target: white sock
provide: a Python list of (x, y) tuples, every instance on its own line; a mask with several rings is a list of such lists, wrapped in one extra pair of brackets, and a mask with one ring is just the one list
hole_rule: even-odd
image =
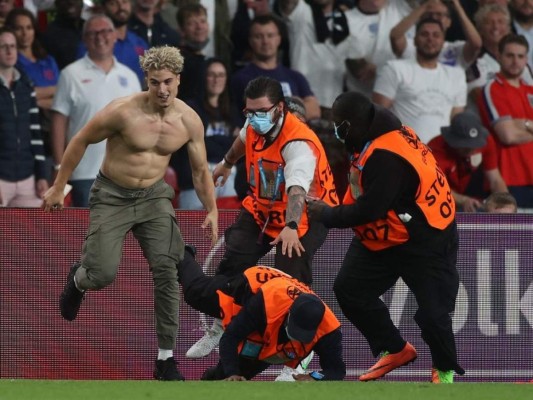
[(160, 360), (166, 360), (169, 358), (173, 357), (173, 350), (168, 350), (158, 349), (158, 355), (157, 359)]

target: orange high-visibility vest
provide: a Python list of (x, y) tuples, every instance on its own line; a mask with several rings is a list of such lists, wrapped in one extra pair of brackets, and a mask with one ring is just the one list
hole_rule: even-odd
[[(405, 126), (404, 129), (389, 132), (370, 142), (352, 165), (350, 173), (350, 190), (347, 191), (343, 200), (343, 204), (353, 204), (363, 192), (362, 181), (365, 163), (376, 149), (384, 149), (398, 155), (407, 161), (416, 171), (420, 179), (420, 183), (415, 200), (429, 225), (440, 230), (446, 229), (453, 221), (455, 217), (455, 203), (448, 183), (444, 174), (439, 167), (429, 148), (423, 144), (411, 128)], [(356, 235), (367, 248), (374, 251), (381, 250), (407, 242), (410, 238), (405, 223), (394, 210), (389, 210), (385, 218), (352, 228)]]
[[(262, 292), (265, 304), (266, 326), (264, 333), (255, 332), (249, 335), (247, 339), (239, 344), (238, 350), (240, 355), (246, 345), (253, 344), (258, 350), (254, 358), (272, 364), (285, 364), (294, 368), (298, 365), (301, 360), (306, 357), (320, 338), (338, 328), (341, 324), (326, 304), (324, 316), (311, 343), (303, 345), (297, 341), (290, 341), (284, 344), (278, 344), (278, 334), (295, 299), (302, 293), (314, 294), (309, 287), (293, 278), (285, 276), (277, 276), (267, 281), (259, 288)], [(218, 290), (222, 312), (224, 329), (241, 308), (231, 301), (231, 297)]]
[[(286, 224), (285, 216), (288, 200), (283, 172), (286, 163), (282, 156), (282, 151), (285, 145), (292, 141), (306, 141), (312, 149), (317, 159), (314, 176), (314, 181), (311, 185), (318, 193), (307, 193), (310, 196), (319, 198), (330, 205), (338, 205), (338, 199), (334, 184), (333, 175), (322, 144), (314, 132), (291, 113), (287, 113), (281, 130), (274, 142), (265, 148), (265, 138), (256, 134), (250, 124), (247, 128), (246, 139), (246, 163), (248, 180), (252, 193), (243, 200), (243, 206), (253, 215), (258, 225), (262, 227), (267, 219), (269, 220), (265, 230), (266, 234), (272, 237), (277, 237)], [(308, 221), (306, 205), (298, 225), (298, 236), (302, 237), (308, 230)]]
[(248, 284), (252, 293), (257, 293), (257, 292), (261, 286), (270, 280), (279, 277), (284, 277), (290, 279), (295, 279), (290, 275), (285, 272), (275, 268), (263, 266), (254, 266), (245, 270), (243, 274), (244, 274), (248, 282)]
[[(255, 266), (246, 269), (243, 273), (247, 281), (247, 285), (252, 294), (256, 294), (261, 287), (267, 282), (272, 279), (282, 277), (294, 280), (299, 283), (297, 280), (290, 275), (282, 271), (275, 268), (263, 266)], [(232, 296), (225, 293), (220, 290), (217, 290), (221, 312), (222, 325), (225, 327), (230, 323), (232, 318), (241, 310), (242, 306), (236, 303), (234, 298)]]

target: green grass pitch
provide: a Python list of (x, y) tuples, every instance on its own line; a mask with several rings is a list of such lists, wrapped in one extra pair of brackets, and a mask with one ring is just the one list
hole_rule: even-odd
[(366, 383), (354, 382), (229, 382), (202, 382), (198, 381), (176, 382), (136, 381), (65, 381), (43, 380), (0, 380), (0, 400), (113, 400), (138, 400), (142, 399), (157, 400), (257, 400), (261, 399), (270, 400), (345, 400), (439, 400), (443, 399), (456, 400), (533, 400), (533, 384), (479, 383), (458, 383), (451, 385), (435, 385), (423, 383), (370, 382)]

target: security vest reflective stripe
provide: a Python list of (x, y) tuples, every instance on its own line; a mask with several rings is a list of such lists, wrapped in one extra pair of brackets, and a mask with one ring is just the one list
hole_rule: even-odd
[[(278, 344), (278, 334), (295, 299), (302, 293), (309, 293), (314, 294), (308, 286), (292, 278), (278, 277), (267, 282), (260, 288), (263, 295), (265, 305), (266, 325), (264, 333), (255, 332), (248, 336), (247, 341), (256, 344), (260, 349), (258, 355), (253, 358), (272, 364), (286, 364), (294, 369), (302, 359), (306, 357), (320, 338), (340, 327), (340, 323), (330, 309), (326, 305), (324, 316), (311, 343), (303, 345), (297, 341), (292, 341), (282, 344)], [(241, 342), (238, 350), (240, 354), (245, 342)]]
[[(319, 198), (331, 205), (338, 205), (338, 200), (332, 174), (323, 146), (314, 132), (307, 126), (290, 113), (286, 113), (281, 131), (272, 143), (266, 148), (264, 137), (257, 135), (251, 126), (247, 126), (246, 141), (246, 162), (248, 182), (252, 193), (243, 200), (243, 206), (252, 214), (258, 225), (262, 227), (268, 218), (268, 223), (264, 233), (272, 237), (276, 237), (284, 227), (286, 222), (285, 216), (288, 200), (283, 172), (286, 164), (282, 156), (282, 151), (285, 145), (292, 141), (306, 141), (313, 150), (317, 160), (312, 186), (318, 193), (308, 193), (308, 195)], [(304, 236), (308, 229), (308, 220), (305, 206), (298, 227), (298, 237)]]
[[(403, 130), (392, 131), (381, 136), (369, 143), (352, 166), (350, 174), (350, 190), (346, 192), (343, 204), (350, 204), (356, 202), (358, 197), (363, 193), (362, 180), (365, 163), (376, 149), (383, 149), (398, 155), (407, 161), (417, 172), (420, 182), (419, 188), (415, 200), (429, 225), (440, 230), (446, 229), (453, 221), (455, 217), (455, 203), (449, 186), (444, 174), (437, 165), (436, 161), (428, 147), (423, 144), (411, 128), (405, 126)], [(389, 210), (385, 218), (353, 228), (356, 235), (369, 250), (380, 250), (404, 243), (409, 240), (409, 234), (405, 224), (400, 217), (394, 210)]]

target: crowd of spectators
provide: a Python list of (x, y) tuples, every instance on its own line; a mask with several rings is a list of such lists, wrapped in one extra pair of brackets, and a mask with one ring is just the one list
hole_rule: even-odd
[[(462, 182), (453, 188), (456, 200), (463, 211), (484, 211), (483, 202), (491, 193), (509, 191), (516, 199), (519, 212), (533, 210), (533, 16), (533, 0), (100, 0), (86, 5), (83, 0), (28, 1), (0, 0), (0, 26), (15, 35), (17, 47), (16, 65), (12, 66), (9, 43), (0, 46), (0, 89), (5, 92), (0, 107), (8, 110), (21, 82), (32, 82), (38, 114), (29, 106), (32, 117), (19, 115), (27, 121), (39, 115), (39, 124), (28, 124), (28, 132), (13, 132), (14, 121), (0, 115), (0, 144), (15, 134), (27, 141), (25, 154), (7, 144), (0, 149), (0, 161), (8, 168), (14, 168), (21, 159), (28, 160), (24, 168), (16, 172), (3, 169), (0, 178), (0, 200), (7, 186), (19, 182), (41, 183), (35, 191), (37, 198), (45, 185), (41, 179), (52, 180), (65, 144), (83, 121), (74, 111), (90, 100), (81, 93), (98, 88), (98, 95), (89, 102), (98, 102), (100, 108), (123, 91), (131, 89), (131, 70), (142, 88), (146, 85), (137, 57), (152, 46), (170, 45), (179, 47), (186, 60), (177, 95), (198, 112), (204, 123), (209, 162), (215, 166), (245, 123), (242, 113), (244, 88), (249, 80), (264, 75), (280, 80), (285, 96), (300, 99), (305, 106), (307, 122), (324, 142), (332, 136), (331, 105), (338, 94), (349, 89), (361, 92), (398, 116), (404, 124), (413, 127), (423, 141), (436, 152), (455, 159), (460, 167), (443, 168), (449, 179)], [(176, 170), (179, 189), (183, 190), (183, 208), (198, 208), (195, 199), (186, 200), (191, 171), (183, 167), (182, 155), (176, 154), (170, 167)], [(459, 150), (448, 142), (460, 140), (449, 135), (437, 140), (466, 109), (468, 114), (459, 134), (470, 143)], [(95, 15), (105, 15), (114, 26), (88, 32), (84, 23)], [(103, 67), (93, 58), (112, 43), (113, 50)], [(220, 192), (219, 197), (237, 198), (239, 191), (232, 187)], [(468, 125), (478, 115), (487, 132), (475, 121), (475, 129)], [(242, 185), (242, 176), (234, 171), (235, 187)], [(340, 198), (346, 188), (344, 181), (337, 183)], [(346, 168), (347, 162), (331, 162), (332, 167)], [(42, 146), (36, 147), (32, 138), (42, 138)], [(342, 157), (334, 151), (327, 150), (332, 159)], [(346, 171), (333, 170), (336, 177), (346, 175)], [(469, 138), (470, 128), (481, 135)], [(111, 74), (118, 74), (118, 79), (109, 84)], [(79, 70), (84, 59), (87, 71)]]

